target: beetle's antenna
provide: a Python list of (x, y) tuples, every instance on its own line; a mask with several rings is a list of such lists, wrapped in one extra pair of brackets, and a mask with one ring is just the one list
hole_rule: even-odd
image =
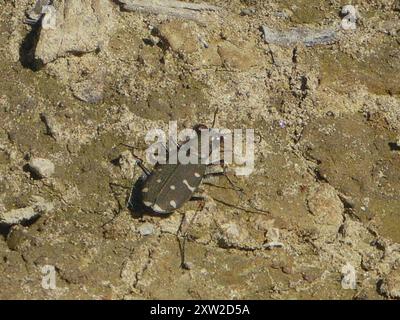
[(227, 174), (226, 169), (226, 167), (224, 167), (224, 170), (223, 175), (227, 180), (231, 186), (234, 190), (239, 192), (244, 193), (244, 189), (240, 187), (237, 187), (229, 177)]
[(143, 160), (142, 160), (138, 158), (136, 161), (136, 163), (145, 174), (146, 176), (150, 176), (151, 174), (151, 173), (143, 164)]
[[(144, 161), (133, 153), (132, 152), (132, 156), (136, 159), (136, 163), (145, 174), (147, 176), (149, 176), (151, 174), (150, 170), (149, 170), (143, 165)], [(123, 143), (121, 143), (119, 144), (132, 149), (135, 150), (136, 148), (130, 145)]]
[(222, 200), (211, 196), (211, 197), (213, 200), (226, 206), (250, 213), (263, 214), (272, 214), (269, 211), (260, 209), (252, 205), (250, 205), (250, 208), (255, 210), (251, 210), (247, 208), (239, 206), (234, 205), (226, 202)]
[[(237, 208), (248, 212), (259, 213), (266, 213), (270, 214), (270, 212), (266, 210), (261, 209), (257, 207), (252, 203), (251, 199), (248, 199), (248, 203), (250, 208), (255, 210), (256, 212), (243, 208), (237, 207)], [(239, 198), (240, 196), (241, 195), (248, 196), (244, 190), (243, 188), (237, 187), (236, 187), (226, 173), (225, 171), (224, 174), (224, 175), (235, 191), (239, 193)], [(213, 199), (217, 201), (219, 200)]]
[(138, 148), (136, 148), (134, 146), (124, 143), (122, 143), (118, 144), (129, 148), (134, 150)]
[(213, 176), (224, 176), (227, 180), (231, 187), (231, 188), (218, 185), (205, 181), (202, 183), (209, 185), (219, 188), (226, 189), (231, 189), (238, 192), (244, 192), (243, 188), (236, 186), (228, 176), (226, 173), (227, 172), (214, 172), (216, 173), (211, 173), (206, 175), (206, 177)]

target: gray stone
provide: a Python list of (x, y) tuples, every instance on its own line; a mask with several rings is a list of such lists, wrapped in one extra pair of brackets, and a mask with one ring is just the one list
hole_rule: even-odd
[(250, 16), (255, 14), (256, 13), (256, 9), (253, 7), (249, 7), (251, 8), (246, 8), (242, 10), (240, 14), (243, 16)]
[(104, 85), (102, 81), (83, 80), (82, 82), (74, 83), (71, 87), (74, 97), (80, 100), (91, 104), (95, 104), (99, 103), (103, 100), (104, 90)]
[(336, 29), (331, 29), (317, 30), (302, 28), (297, 28), (285, 31), (278, 31), (270, 28), (264, 25), (262, 28), (264, 35), (264, 39), (266, 43), (275, 44), (285, 46), (289, 46), (297, 44), (302, 43), (307, 46), (312, 46), (324, 44), (330, 44), (336, 41)]
[(200, 24), (207, 24), (207, 19), (202, 14), (202, 12), (207, 11), (218, 11), (221, 9), (219, 7), (211, 5), (204, 3), (193, 3), (181, 1), (171, 0), (165, 0), (161, 1), (157, 0), (120, 0), (123, 9), (127, 11), (134, 11), (142, 13), (147, 13), (183, 19), (187, 20), (191, 20), (195, 21)]
[(39, 216), (44, 213), (51, 211), (54, 207), (52, 203), (46, 202), (43, 198), (35, 195), (32, 199), (32, 205), (28, 207), (16, 209), (11, 210), (6, 212), (0, 213), (0, 223), (8, 225), (12, 225), (21, 223), (29, 221)]
[(104, 44), (108, 42), (108, 38), (114, 24), (113, 13), (113, 9), (111, 1), (86, 0), (61, 0), (54, 1), (53, 5), (56, 11), (56, 25), (54, 29), (48, 29), (42, 28), (35, 53), (35, 58), (45, 64), (55, 60), (60, 57), (66, 56), (70, 54), (81, 54), (100, 50)]
[(31, 172), (39, 178), (47, 178), (51, 177), (54, 173), (55, 171), (55, 167), (53, 163), (49, 160), (41, 158), (33, 158), (29, 163), (29, 167)]
[(153, 234), (155, 230), (154, 227), (154, 225), (149, 223), (144, 223), (138, 228), (138, 232), (143, 236), (147, 236)]

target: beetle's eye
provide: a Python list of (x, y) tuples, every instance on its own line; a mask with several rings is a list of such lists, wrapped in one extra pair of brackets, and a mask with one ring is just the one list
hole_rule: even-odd
[(206, 126), (202, 124), (198, 124), (194, 126), (193, 129), (195, 131), (199, 134), (201, 131), (202, 130), (206, 130), (208, 129), (207, 126)]

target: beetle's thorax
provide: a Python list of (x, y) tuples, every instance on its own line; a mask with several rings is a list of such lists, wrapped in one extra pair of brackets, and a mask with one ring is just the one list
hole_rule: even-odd
[(198, 163), (207, 164), (209, 163), (210, 156), (216, 151), (218, 151), (220, 147), (221, 138), (221, 134), (218, 130), (214, 129), (210, 129), (203, 125), (196, 125), (193, 129), (196, 133), (196, 135), (190, 139), (184, 144), (182, 146), (184, 149), (180, 151), (190, 150), (190, 154), (196, 156)]

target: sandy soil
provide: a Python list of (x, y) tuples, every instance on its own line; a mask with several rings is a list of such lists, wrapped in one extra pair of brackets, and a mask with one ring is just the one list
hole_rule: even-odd
[[(286, 47), (264, 43), (260, 27), (264, 25), (281, 30), (299, 26), (318, 29), (336, 26), (342, 21), (339, 12), (346, 1), (209, 0), (205, 2), (223, 7), (220, 13), (207, 13), (210, 22), (204, 24), (132, 12), (121, 12), (119, 5), (112, 1), (112, 28), (103, 36), (107, 41), (97, 50), (81, 54), (68, 52), (43, 65), (31, 58), (38, 34), (23, 22), (26, 10), (32, 6), (33, 0), (0, 1), (0, 125), (0, 213), (5, 214), (33, 206), (38, 196), (47, 205), (40, 216), (22, 224), (0, 225), (0, 298), (47, 299), (156, 299), (171, 298), (194, 299), (373, 299), (400, 298), (400, 146), (396, 144), (400, 136), (400, 1), (355, 1), (361, 16), (355, 31), (338, 31), (338, 41), (332, 44), (309, 47), (299, 44)], [(210, 124), (218, 106), (217, 126), (225, 128), (254, 128), (257, 134), (255, 171), (248, 177), (231, 177), (245, 192), (236, 193), (222, 176), (202, 186), (206, 202), (200, 212), (196, 203), (188, 203), (180, 210), (165, 218), (139, 213), (125, 208), (131, 187), (142, 173), (121, 142), (136, 146), (138, 155), (144, 156), (146, 131), (153, 128), (167, 128), (169, 120), (177, 120), (180, 128), (200, 123)], [(28, 164), (33, 158), (45, 158), (55, 165), (55, 172), (44, 178), (31, 173)], [(188, 233), (186, 254), (189, 270), (182, 269), (178, 232), (181, 225)], [(47, 265), (55, 267), (56, 289), (43, 288), (43, 268)], [(355, 269), (356, 288), (342, 288), (343, 266)], [(275, 240), (277, 231), (283, 247), (266, 248), (265, 244)]]

